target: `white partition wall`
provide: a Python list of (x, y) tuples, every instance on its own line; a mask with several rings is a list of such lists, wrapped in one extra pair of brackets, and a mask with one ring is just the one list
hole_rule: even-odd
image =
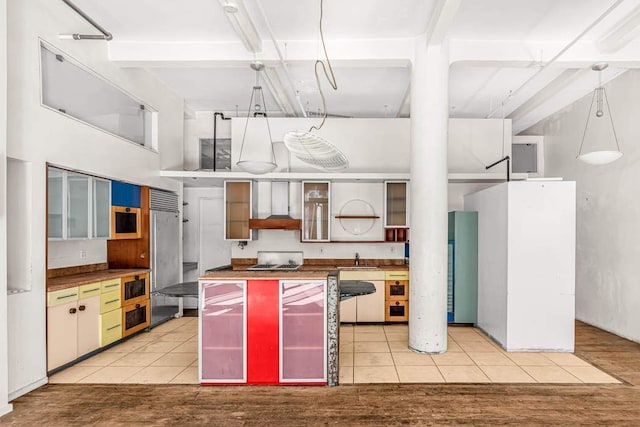
[(526, 350), (574, 351), (575, 291), (575, 182), (543, 181), (505, 183), (465, 196), (465, 210), (478, 212), (478, 326), (492, 337), (506, 349), (511, 351)]

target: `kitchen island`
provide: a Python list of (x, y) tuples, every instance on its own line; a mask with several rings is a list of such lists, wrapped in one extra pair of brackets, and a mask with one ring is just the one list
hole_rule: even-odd
[(212, 271), (199, 279), (199, 379), (201, 384), (312, 384), (333, 386), (338, 384), (338, 325), (339, 289), (337, 272), (328, 269), (304, 270), (294, 271), (250, 271), (244, 270)]

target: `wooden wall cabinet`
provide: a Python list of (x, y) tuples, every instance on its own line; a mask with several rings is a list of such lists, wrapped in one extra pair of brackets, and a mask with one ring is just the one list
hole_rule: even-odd
[(301, 240), (304, 242), (325, 242), (330, 240), (330, 216), (331, 191), (330, 189), (331, 183), (327, 181), (302, 181), (302, 199), (303, 203), (302, 210), (302, 225)]
[(257, 230), (250, 230), (249, 222), (257, 208), (256, 187), (252, 181), (224, 181), (224, 202), (225, 206), (224, 213), (224, 240), (242, 241), (257, 240)]
[(259, 384), (326, 384), (327, 378), (326, 361), (327, 348), (326, 281), (318, 280), (245, 280), (200, 282), (201, 310), (199, 334), (200, 368), (200, 383), (231, 384), (236, 383)]

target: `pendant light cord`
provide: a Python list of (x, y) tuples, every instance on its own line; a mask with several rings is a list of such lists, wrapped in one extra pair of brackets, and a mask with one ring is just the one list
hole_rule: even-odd
[(317, 85), (321, 97), (323, 108), (323, 117), (319, 126), (311, 126), (309, 130), (310, 133), (313, 129), (320, 130), (326, 121), (327, 116), (326, 101), (320, 82), (318, 70), (320, 64), (326, 78), (333, 90), (337, 90), (337, 84), (329, 58), (326, 47), (324, 37), (322, 24), (323, 22), (323, 0), (320, 0), (320, 10), (319, 29), (321, 41), (327, 64), (327, 65), (320, 59), (316, 60), (314, 67), (314, 72)]

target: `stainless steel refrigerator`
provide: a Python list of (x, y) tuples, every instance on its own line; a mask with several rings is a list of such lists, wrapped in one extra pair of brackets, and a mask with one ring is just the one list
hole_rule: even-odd
[(162, 294), (162, 289), (181, 282), (179, 275), (179, 233), (180, 223), (178, 209), (178, 196), (174, 193), (154, 189), (150, 190), (150, 230), (151, 264), (151, 328), (178, 315), (180, 310), (177, 297), (170, 297)]

